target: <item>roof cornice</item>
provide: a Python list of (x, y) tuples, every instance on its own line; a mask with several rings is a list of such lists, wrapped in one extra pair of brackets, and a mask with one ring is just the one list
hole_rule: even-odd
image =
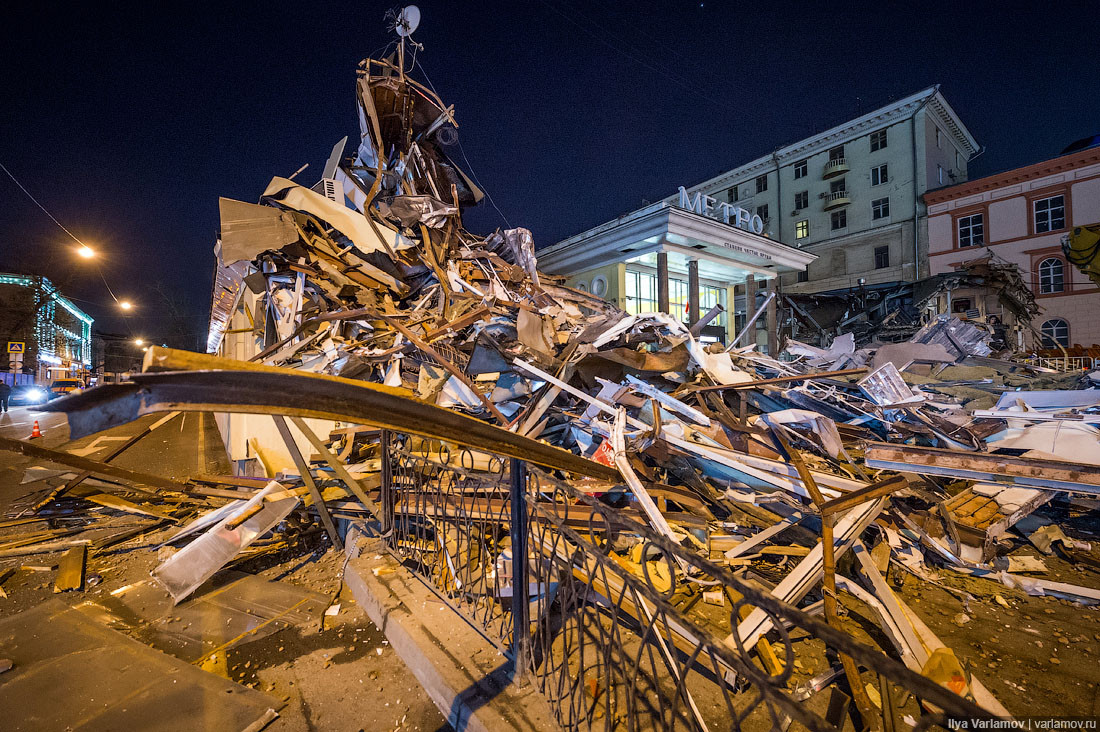
[(937, 85), (811, 136), (780, 148), (769, 154), (692, 186), (688, 190), (709, 189), (772, 169), (778, 161), (781, 165), (789, 161), (801, 159), (833, 146), (839, 141), (849, 137), (861, 135), (879, 128), (886, 127), (908, 118), (924, 104), (932, 100), (942, 108), (944, 115), (944, 125), (949, 132), (958, 136), (959, 147), (970, 150), (971, 155), (978, 150), (977, 144), (940, 93)]
[(925, 204), (940, 203), (999, 188), (1094, 164), (1100, 163), (1100, 148), (1092, 148), (1053, 158), (947, 187), (929, 191), (924, 194)]

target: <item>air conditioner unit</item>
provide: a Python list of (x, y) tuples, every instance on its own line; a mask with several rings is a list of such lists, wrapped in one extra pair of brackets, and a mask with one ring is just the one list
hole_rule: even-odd
[(343, 203), (343, 193), (342, 186), (335, 179), (327, 178), (321, 178), (311, 189), (336, 203)]

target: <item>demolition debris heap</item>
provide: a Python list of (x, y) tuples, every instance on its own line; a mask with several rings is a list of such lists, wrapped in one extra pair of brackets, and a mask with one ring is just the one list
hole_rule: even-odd
[[(395, 62), (371, 59), (362, 63), (356, 88), (362, 139), (350, 157), (339, 143), (314, 189), (275, 177), (257, 204), (224, 199), (209, 347), (237, 361), (152, 348), (135, 383), (101, 387), (54, 405), (69, 412), (76, 436), (161, 408), (254, 411), (364, 424), (309, 438), (326, 462), (313, 470), (332, 480), (317, 487), (301, 455), (260, 492), (206, 476), (202, 501), (220, 503), (229, 489), (243, 492), (177, 539), (199, 536), (155, 573), (178, 601), (236, 556), (207, 529), (217, 522), (248, 531), (243, 546), (297, 515), (367, 517), (378, 510), (384, 478), (378, 427), (392, 429), (407, 455), (439, 456), (472, 446), (465, 471), (490, 473), (508, 456), (530, 460), (580, 492), (776, 598), (838, 623), (834, 587), (846, 589), (845, 603), (865, 603), (886, 631), (887, 649), (912, 670), (969, 694), (988, 711), (1005, 711), (972, 673), (953, 687), (937, 640), (883, 580), (892, 571), (932, 583), (962, 572), (987, 582), (991, 594), (1004, 587), (1091, 604), (1100, 601), (1100, 590), (1037, 578), (1053, 553), (1076, 567), (1096, 567), (1093, 547), (1032, 516), (1057, 503), (1063, 515), (1094, 511), (1100, 487), (1100, 392), (1088, 374), (1061, 374), (997, 358), (983, 329), (955, 318), (932, 319), (908, 341), (857, 348), (852, 334), (838, 336), (827, 349), (790, 340), (782, 357), (760, 354), (753, 345), (703, 343), (699, 333), (717, 309), (688, 326), (663, 313), (631, 314), (538, 271), (531, 232), (515, 228), (477, 237), (463, 227), (462, 212), (484, 195), (446, 152), (457, 127), (452, 108)], [(624, 531), (605, 547), (619, 565), (646, 582), (722, 605), (728, 596), (690, 582), (696, 571), (686, 561), (664, 561), (642, 537)], [(435, 547), (452, 565), (499, 573), (508, 545), (441, 531)], [(751, 613), (738, 621), (713, 615), (714, 632), (768, 658), (773, 624)], [(443, 527), (453, 515), (420, 493), (420, 514)], [(482, 522), (480, 531), (507, 535), (506, 514)], [(229, 322), (246, 309), (253, 326), (242, 336)], [(216, 559), (197, 561), (187, 551), (204, 541)], [(563, 489), (539, 500), (583, 505)], [(442, 590), (455, 589), (455, 570), (435, 576)], [(1020, 553), (1031, 542), (1041, 554)]]

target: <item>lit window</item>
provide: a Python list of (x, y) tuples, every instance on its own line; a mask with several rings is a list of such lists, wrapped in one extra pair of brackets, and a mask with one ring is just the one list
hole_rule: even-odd
[(808, 174), (808, 160), (803, 160), (794, 164), (794, 178), (797, 179), (804, 177)]
[[(700, 317), (716, 305), (722, 305), (724, 309), (726, 306), (726, 288), (718, 286), (700, 285)], [(726, 312), (723, 311), (710, 325), (725, 327), (726, 323)]]
[(687, 316), (689, 300), (688, 295), (688, 282), (683, 280), (670, 278), (669, 283), (669, 314), (677, 320), (681, 322), (685, 321)]
[(1038, 267), (1039, 285), (1039, 290), (1040, 294), (1052, 294), (1064, 292), (1064, 262), (1059, 258), (1051, 257), (1045, 259), (1040, 262)]
[(795, 209), (798, 210), (804, 209), (808, 207), (808, 191), (796, 192), (794, 199)]
[(761, 193), (767, 190), (767, 174), (759, 176), (755, 179), (756, 193)]
[(809, 224), (808, 220), (801, 220), (796, 223), (796, 239), (802, 239), (808, 237), (809, 233)]
[(882, 198), (871, 201), (872, 213), (872, 218), (876, 220), (879, 219), (888, 218), (890, 213), (889, 208), (889, 198)]
[(962, 248), (976, 246), (982, 246), (984, 243), (984, 221), (983, 214), (978, 213), (970, 216), (959, 217), (958, 222), (958, 233), (959, 247)]
[(1042, 324), (1040, 330), (1042, 338), (1042, 347), (1050, 349), (1060, 346), (1065, 347), (1069, 346), (1068, 324), (1064, 319), (1057, 318), (1046, 321)]
[(656, 276), (648, 273), (628, 270), (626, 274), (626, 310), (631, 314), (637, 314), (657, 311), (658, 306), (657, 299), (657, 289)]
[(876, 186), (881, 185), (886, 183), (888, 179), (888, 167), (886, 163), (882, 165), (878, 166), (871, 169), (871, 185)]
[(1059, 195), (1035, 201), (1034, 210), (1035, 232), (1042, 233), (1065, 228), (1065, 215), (1064, 196)]
[(883, 269), (889, 267), (889, 246), (881, 246), (874, 249), (874, 263), (875, 269)]
[(841, 210), (832, 213), (831, 218), (831, 230), (837, 230), (846, 228), (846, 210)]
[(883, 129), (872, 133), (870, 136), (870, 147), (871, 153), (887, 147), (887, 130)]

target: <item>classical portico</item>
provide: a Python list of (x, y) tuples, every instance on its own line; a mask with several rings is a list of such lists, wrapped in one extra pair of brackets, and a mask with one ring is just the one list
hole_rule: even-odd
[[(778, 276), (786, 272), (803, 272), (816, 255), (785, 245), (754, 232), (754, 217), (728, 204), (717, 206), (703, 198), (686, 199), (682, 194), (683, 207), (661, 202), (638, 210), (557, 243), (538, 252), (539, 268), (568, 278), (567, 283), (616, 302), (631, 313), (661, 311), (692, 324), (718, 304), (726, 311), (700, 332), (705, 339), (727, 342), (742, 320), (752, 314), (775, 286)], [(772, 353), (776, 351), (774, 298), (763, 321), (766, 326), (758, 341)]]

